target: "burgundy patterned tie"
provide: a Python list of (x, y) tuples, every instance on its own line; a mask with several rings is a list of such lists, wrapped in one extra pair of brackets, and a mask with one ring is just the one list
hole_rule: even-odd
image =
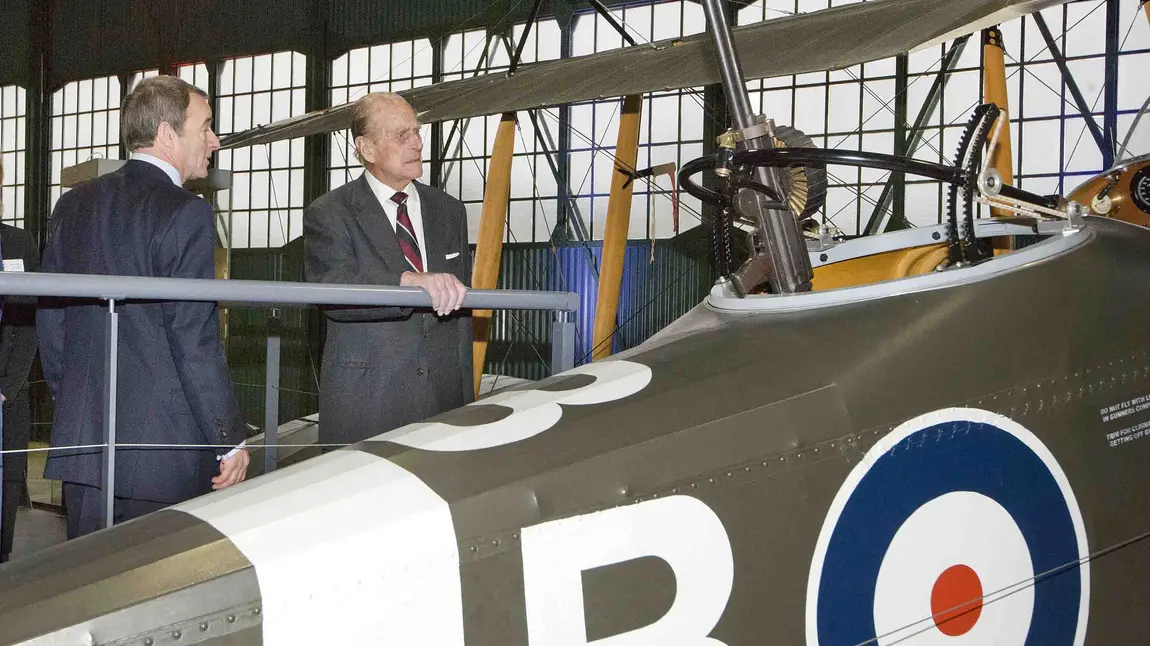
[(398, 206), (397, 223), (396, 232), (399, 244), (409, 264), (418, 272), (424, 272), (418, 241), (405, 204), (407, 196), (404, 192), (396, 192), (391, 198)]

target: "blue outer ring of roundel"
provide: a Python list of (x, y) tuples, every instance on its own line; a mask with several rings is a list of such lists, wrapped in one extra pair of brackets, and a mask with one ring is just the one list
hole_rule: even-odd
[[(1036, 576), (1080, 559), (1074, 524), (1062, 491), (1043, 460), (1015, 436), (991, 424), (958, 421), (938, 424), (909, 435), (875, 461), (846, 502), (829, 541), (821, 575), (817, 620), (819, 644), (857, 644), (875, 638), (874, 595), (879, 569), (887, 549), (900, 525), (920, 506), (942, 495), (957, 491), (974, 491), (995, 500), (1009, 513), (1025, 538)], [(1034, 590), (1034, 610), (1025, 646), (1069, 646), (1074, 644), (1082, 594), (1081, 570), (1074, 566), (1039, 581)]]

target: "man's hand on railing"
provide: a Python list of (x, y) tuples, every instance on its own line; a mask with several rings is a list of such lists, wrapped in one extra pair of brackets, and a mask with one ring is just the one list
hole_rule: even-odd
[(249, 452), (245, 449), (241, 449), (231, 456), (225, 459), (220, 462), (220, 475), (216, 476), (212, 478), (212, 488), (215, 490), (220, 490), (243, 481), (246, 477), (246, 472), (250, 459)]
[(401, 275), (400, 285), (405, 287), (414, 286), (423, 288), (430, 296), (432, 301), (432, 309), (441, 315), (446, 315), (460, 308), (468, 289), (453, 273), (419, 273), (407, 271)]

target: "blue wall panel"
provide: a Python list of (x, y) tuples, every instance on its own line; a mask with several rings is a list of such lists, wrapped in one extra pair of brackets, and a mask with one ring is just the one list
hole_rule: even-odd
[[(636, 346), (695, 306), (704, 298), (714, 279), (706, 254), (706, 246), (701, 231), (666, 241), (629, 243), (626, 250), (613, 350), (617, 352)], [(499, 287), (507, 289), (540, 289), (576, 292), (580, 297), (580, 308), (576, 318), (576, 365), (589, 362), (593, 349), (593, 332), (598, 293), (597, 267), (601, 253), (601, 244), (550, 247), (545, 245), (505, 245), (503, 254)], [(550, 314), (545, 312), (507, 312), (495, 313), (485, 372), (539, 380), (549, 374), (550, 340)]]

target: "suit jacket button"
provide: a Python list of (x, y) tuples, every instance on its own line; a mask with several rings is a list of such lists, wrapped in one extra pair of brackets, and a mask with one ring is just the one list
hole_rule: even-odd
[(416, 372), (418, 376), (423, 376), (424, 374), (424, 369), (422, 368), (417, 368)]

